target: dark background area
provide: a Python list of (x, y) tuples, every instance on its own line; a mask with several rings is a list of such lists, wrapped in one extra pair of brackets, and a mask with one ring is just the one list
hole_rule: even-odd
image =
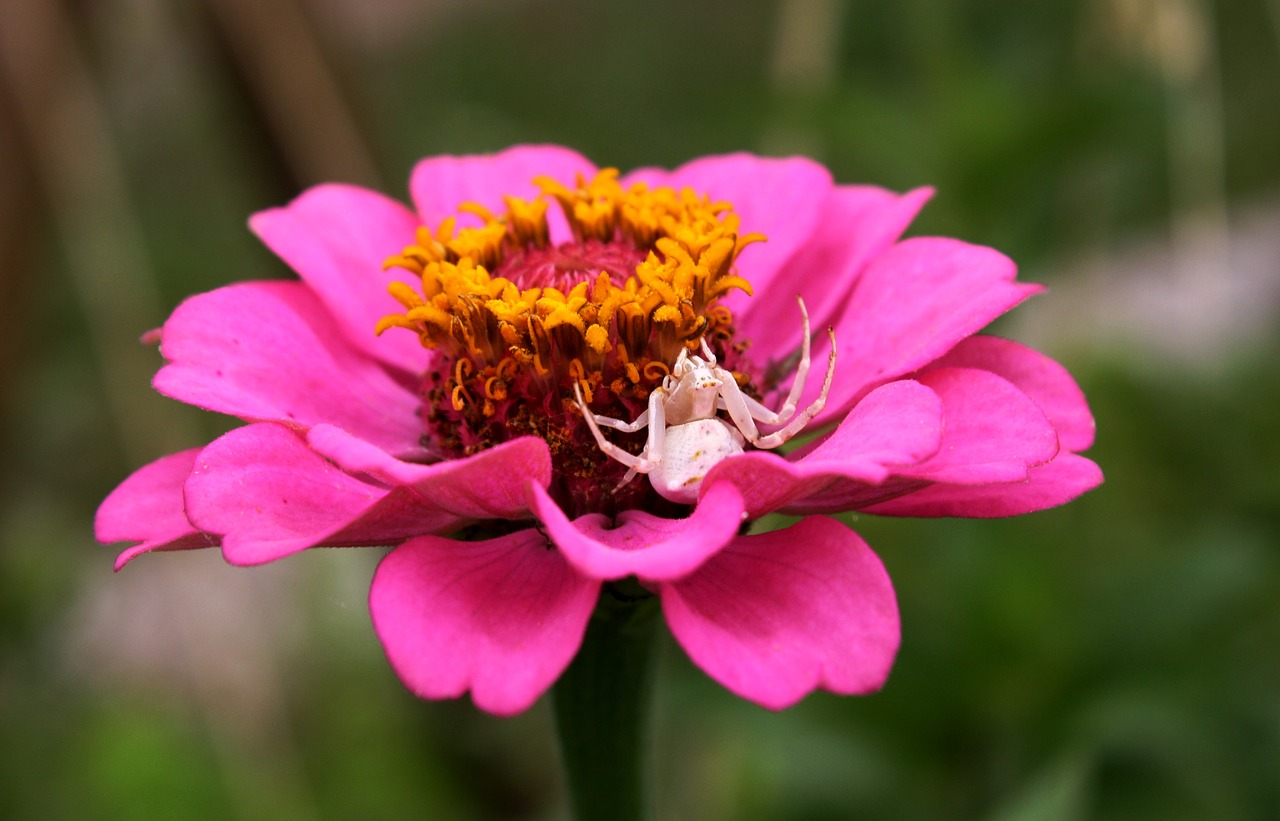
[(289, 274), (245, 229), (245, 218), (323, 180), (357, 182), (405, 199), (410, 167), (422, 155), (492, 151), (517, 142), (561, 142), (622, 170), (733, 150), (815, 156), (842, 181), (939, 190), (911, 233), (951, 235), (1001, 248), (1050, 290), (997, 325), (1069, 366), (1093, 402), (1106, 485), (1065, 508), (1008, 521), (851, 520), (883, 558), (898, 589), (905, 643), (886, 689), (867, 699), (818, 694), (778, 715), (733, 697), (696, 670), (668, 638), (660, 675), (655, 768), (660, 819), (1275, 819), (1280, 809), (1280, 334), (1280, 5), (1264, 0), (911, 1), (755, 0), (596, 2), (589, 0), (80, 0), (8, 0), (0, 11), (0, 724), (0, 817), (54, 819), (564, 818), (546, 704), (504, 721), (462, 702), (419, 703), (395, 680), (370, 629), (364, 597), (379, 550), (314, 551), (262, 569), (231, 569), (213, 552), (152, 556), (113, 576), (113, 549), (93, 543), (92, 515), (101, 497), (144, 461), (207, 441), (233, 423), (160, 398), (147, 385), (160, 356), (137, 340), (186, 295), (245, 279)]

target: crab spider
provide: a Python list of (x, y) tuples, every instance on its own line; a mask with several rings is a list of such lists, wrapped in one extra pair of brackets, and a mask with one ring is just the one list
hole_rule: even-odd
[[(779, 447), (797, 434), (824, 407), (834, 374), (836, 357), (834, 332), (828, 329), (832, 345), (821, 394), (796, 416), (797, 405), (805, 387), (810, 364), (810, 323), (804, 303), (798, 296), (803, 325), (803, 343), (796, 375), (784, 405), (775, 413), (740, 390), (731, 372), (719, 366), (704, 337), (701, 341), (700, 357), (682, 349), (664, 383), (650, 393), (647, 409), (631, 422), (590, 413), (577, 383), (574, 387), (576, 399), (584, 418), (602, 452), (630, 469), (619, 486), (624, 485), (638, 474), (647, 474), (654, 489), (667, 500), (685, 504), (695, 503), (703, 477), (715, 464), (744, 450), (744, 442), (765, 450)], [(606, 440), (600, 426), (630, 433), (648, 427), (646, 446), (637, 456)], [(784, 427), (766, 436), (759, 432), (756, 422)], [(727, 411), (728, 420), (717, 415), (720, 410)]]

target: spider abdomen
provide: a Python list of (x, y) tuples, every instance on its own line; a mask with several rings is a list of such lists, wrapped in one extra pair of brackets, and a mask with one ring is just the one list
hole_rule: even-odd
[(650, 481), (659, 494), (670, 501), (685, 504), (696, 502), (702, 481), (707, 472), (725, 458), (743, 452), (744, 439), (741, 433), (729, 423), (717, 417), (698, 419), (666, 428), (663, 443), (660, 463), (649, 475)]

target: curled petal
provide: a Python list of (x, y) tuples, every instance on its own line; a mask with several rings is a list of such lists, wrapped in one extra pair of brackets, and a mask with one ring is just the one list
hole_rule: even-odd
[(1102, 472), (1094, 462), (1076, 454), (1063, 452), (1047, 464), (1031, 468), (1025, 481), (1005, 484), (975, 485), (933, 484), (918, 491), (866, 507), (865, 512), (891, 516), (992, 518), (1020, 515), (1059, 506), (1100, 485), (1103, 480)]
[(895, 467), (889, 475), (875, 485), (852, 482), (836, 483), (786, 505), (783, 511), (792, 515), (864, 509), (915, 492), (934, 483), (983, 484), (1026, 481), (1029, 469), (1049, 462), (1059, 451), (1056, 433), (1040, 407), (1008, 381), (992, 373), (968, 368), (942, 368), (923, 373), (918, 380), (941, 399), (943, 428), (941, 441), (934, 454), (916, 463)]
[[(900, 242), (867, 264), (835, 327), (839, 360), (838, 377), (832, 387), (827, 406), (816, 423), (838, 418), (869, 388), (922, 368), (1041, 288), (1014, 282), (1017, 270), (1011, 259), (992, 249), (946, 238), (920, 237)], [(819, 337), (815, 344), (814, 358), (820, 362), (830, 345)], [(819, 385), (809, 385), (804, 402), (817, 395)]]
[[(468, 457), (425, 465), (402, 461), (336, 427), (321, 424), (310, 431), (307, 440), (311, 447), (350, 473), (363, 474), (388, 485), (404, 487), (412, 492), (423, 509), (431, 509), (459, 520), (504, 519), (527, 518), (529, 513), (525, 489), (530, 482), (544, 486), (549, 483), (552, 469), (549, 449), (544, 441), (535, 437), (523, 437), (504, 442)], [(432, 527), (418, 532), (431, 532)]]
[(377, 567), (370, 593), (370, 608), (374, 626), (393, 668), (408, 688), (423, 698), (454, 698), (469, 690), (477, 707), (498, 715), (511, 715), (529, 708), (566, 668), (579, 647), (599, 591), (600, 582), (579, 576), (536, 530), (530, 529), (482, 542), (462, 542), (430, 536), (414, 538), (390, 553)]
[[(524, 440), (512, 441), (470, 458), (429, 465), (404, 464), (405, 483), (386, 473), (380, 477), (358, 470), (364, 478), (357, 478), (329, 460), (322, 449), (310, 447), (298, 434), (277, 424), (261, 423), (234, 430), (212, 443), (200, 455), (185, 488), (188, 515), (201, 529), (221, 535), (224, 557), (233, 564), (246, 565), (265, 563), (314, 546), (362, 546), (395, 544), (413, 536), (449, 532), (478, 519), (527, 517), (523, 502), (507, 504), (502, 482), (499, 464), (518, 455), (527, 465), (539, 451)], [(397, 463), (378, 449), (325, 425), (313, 429), (310, 436), (361, 466), (377, 459)], [(528, 473), (508, 467), (510, 473), (521, 497)], [(493, 498), (485, 498), (486, 488), (495, 492)]]
[(1059, 445), (1056, 432), (1040, 407), (1008, 381), (989, 372), (968, 368), (942, 368), (922, 374), (920, 381), (935, 391), (943, 402), (944, 436), (937, 454), (920, 464), (897, 471), (899, 475), (936, 482), (970, 484), (1024, 480), (1028, 468), (1049, 462), (1058, 452)]
[(647, 580), (671, 580), (687, 575), (735, 538), (743, 519), (743, 499), (731, 484), (705, 485), (696, 509), (685, 519), (667, 519), (639, 510), (624, 511), (613, 526), (608, 518), (600, 514), (588, 514), (571, 522), (540, 486), (532, 485), (530, 506), (541, 521), (546, 532), (577, 571), (591, 578), (612, 580), (634, 575)]
[(738, 487), (747, 503), (749, 516), (755, 518), (794, 502), (819, 494), (835, 503), (827, 511), (849, 510), (845, 498), (852, 489), (862, 493), (885, 481), (896, 469), (921, 463), (938, 452), (943, 433), (942, 401), (930, 388), (908, 379), (879, 387), (861, 400), (830, 436), (794, 462), (764, 451), (752, 451), (723, 461), (708, 473), (706, 482), (728, 482)]
[[(188, 515), (201, 529), (220, 534), (225, 558), (232, 564), (249, 565), (271, 561), (318, 544), (345, 544), (335, 537), (388, 494), (387, 490), (347, 475), (308, 448), (296, 433), (280, 425), (261, 423), (236, 429), (214, 441), (201, 452), (184, 487)], [(376, 544), (382, 540), (372, 539), (365, 543)]]
[(407, 374), (394, 374), (386, 366), (351, 347), (334, 320), (310, 289), (302, 283), (276, 281), (236, 284), (190, 298), (176, 309), (163, 327), (161, 351), (169, 362), (154, 377), (155, 389), (168, 396), (213, 411), (227, 413), (251, 421), (275, 421), (302, 428), (323, 422), (339, 425), (393, 453), (409, 453), (416, 449), (421, 427), (416, 413), (420, 400)]
[(1095, 422), (1082, 391), (1066, 369), (1054, 360), (1024, 345), (999, 337), (980, 335), (965, 340), (928, 368), (954, 367), (975, 368), (989, 371), (1006, 379), (1034, 401), (1044, 412), (1056, 430), (1062, 447), (1071, 452), (1087, 450), (1094, 442)]
[(373, 332), (379, 319), (400, 307), (386, 291), (386, 285), (395, 274), (383, 271), (384, 261), (414, 242), (418, 220), (407, 207), (378, 193), (350, 185), (325, 184), (307, 190), (288, 205), (256, 213), (249, 221), (250, 227), (268, 247), (302, 277), (336, 319), (347, 343), (369, 355), (413, 372), (422, 371), (428, 355), (413, 334), (388, 334), (378, 338)]
[(184, 511), (182, 488), (192, 469), (200, 448), (168, 455), (137, 470), (107, 496), (98, 509), (95, 519), (95, 535), (98, 541), (105, 543), (129, 541), (138, 543), (119, 554), (114, 567), (117, 571), (138, 555), (155, 550), (174, 550), (216, 546), (216, 538), (201, 531), (190, 523)]
[(884, 685), (899, 645), (900, 631), (896, 601), (890, 580), (879, 560), (859, 536), (833, 520), (812, 516), (785, 530), (739, 538), (682, 581), (664, 584), (661, 589), (663, 609), (674, 636), (696, 664), (733, 693), (772, 709), (785, 709), (818, 687), (842, 694), (866, 694)]

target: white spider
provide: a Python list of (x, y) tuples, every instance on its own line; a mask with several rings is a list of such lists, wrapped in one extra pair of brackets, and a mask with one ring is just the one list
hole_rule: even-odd
[[(777, 413), (741, 392), (731, 372), (719, 366), (704, 337), (701, 342), (701, 357), (682, 350), (663, 384), (650, 393), (647, 410), (630, 423), (589, 412), (577, 383), (574, 387), (578, 405), (601, 451), (629, 468), (619, 488), (638, 474), (647, 474), (654, 489), (667, 500), (687, 504), (695, 503), (704, 475), (723, 459), (743, 452), (745, 441), (758, 448), (774, 449), (794, 437), (824, 407), (832, 381), (836, 359), (834, 332), (829, 329), (832, 345), (823, 387), (818, 399), (794, 417), (810, 368), (810, 325), (803, 300), (798, 298), (803, 321), (803, 338), (801, 356), (788, 397)], [(630, 433), (649, 426), (645, 449), (637, 456), (606, 440), (599, 426)], [(786, 425), (772, 434), (761, 436), (756, 421), (770, 425)], [(729, 420), (717, 416), (719, 410), (727, 411)]]

